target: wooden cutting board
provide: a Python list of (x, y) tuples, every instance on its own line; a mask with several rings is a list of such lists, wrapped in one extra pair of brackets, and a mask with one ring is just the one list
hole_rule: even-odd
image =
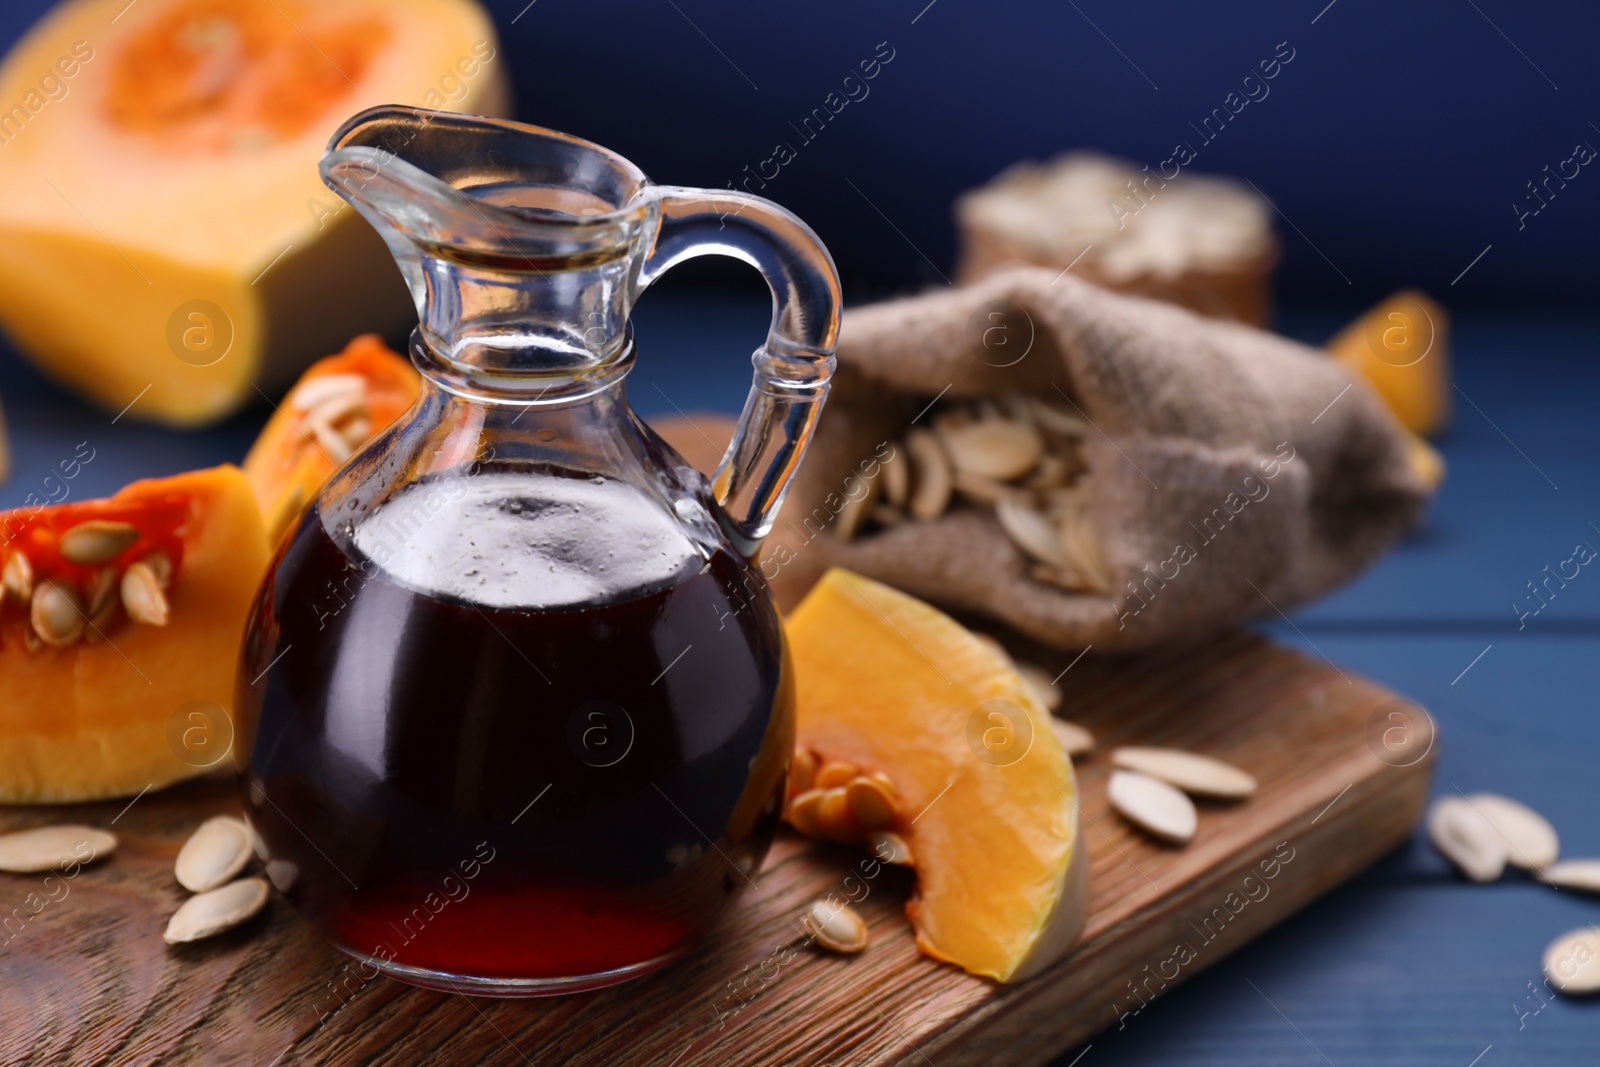
[[(1196, 841), (1182, 850), (1157, 844), (1107, 810), (1103, 754), (1080, 762), (1086, 840), (1091, 854), (1091, 913), (1082, 939), (1070, 956), (1028, 983), (1004, 988), (919, 956), (903, 912), (913, 875), (893, 868), (868, 881), (859, 910), (871, 925), (872, 944), (857, 958), (832, 957), (798, 944), (793, 922), (808, 902), (840, 887), (857, 854), (782, 834), (750, 891), (705, 946), (657, 975), (608, 990), (545, 1000), (499, 1001), (427, 992), (364, 974), (326, 946), (283, 899), (274, 898), (262, 918), (211, 942), (171, 949), (160, 938), (167, 918), (185, 896), (171, 876), (173, 860), (186, 835), (207, 815), (241, 809), (232, 782), (207, 779), (128, 801), (55, 808), (0, 808), (0, 831), (69, 819), (114, 829), (122, 843), (114, 857), (47, 887), (38, 875), (0, 875), (0, 1063), (201, 1065), (470, 1063), (688, 1067), (694, 1065), (1037, 1064), (1078, 1044), (1169, 986), (1187, 980), (1404, 840), (1424, 805), (1433, 750), (1427, 714), (1370, 683), (1242, 632), (1198, 648), (1110, 660), (1082, 659), (1060, 678), (1070, 716), (1090, 727), (1102, 742), (1174, 745), (1218, 755), (1256, 774), (1260, 792), (1246, 803), (1204, 806)], [(1062, 671), (1072, 660), (1017, 643), (1014, 650)]]

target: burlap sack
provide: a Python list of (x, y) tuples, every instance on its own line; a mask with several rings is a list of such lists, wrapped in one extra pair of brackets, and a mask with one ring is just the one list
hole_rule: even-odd
[[(1209, 634), (1256, 615), (1288, 609), (1348, 580), (1421, 519), (1430, 491), (1409, 463), (1406, 434), (1368, 387), (1322, 353), (1258, 329), (1202, 318), (1176, 307), (1112, 293), (1048, 270), (1024, 268), (993, 276), (978, 285), (854, 309), (846, 314), (839, 348), (840, 370), (818, 431), (762, 560), (769, 577), (795, 578), (837, 563), (945, 607), (981, 613), (1062, 650), (1123, 650)], [(1031, 578), (1029, 562), (987, 510), (954, 509), (932, 522), (907, 522), (843, 542), (830, 529), (843, 500), (858, 487), (863, 461), (907, 462), (895, 443), (935, 397), (971, 396), (1021, 389), (1077, 406), (1094, 427), (1084, 447), (1091, 520), (1116, 577), (1113, 596), (1071, 593)]]

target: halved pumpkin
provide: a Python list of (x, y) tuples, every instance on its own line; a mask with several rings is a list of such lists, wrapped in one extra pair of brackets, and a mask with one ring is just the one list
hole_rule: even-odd
[(136, 401), (128, 414), (182, 426), (214, 422), (263, 390), (273, 395), (310, 361), (363, 330), (402, 329), (416, 311), (378, 233), (321, 183), (316, 165), (330, 135), (346, 117), (372, 105), (396, 103), (500, 115), (507, 111), (506, 72), (491, 21), (473, 0), (139, 0), (67, 0), (34, 25), (0, 67), (0, 234), (0, 322), (45, 370), (114, 412)]
[(237, 467), (227, 466), (130, 484), (108, 499), (0, 512), (0, 770), (0, 802), (58, 803), (132, 794), (200, 773), (226, 755), (232, 702), (239, 647), (251, 602), (268, 560), (268, 547), (251, 487)]
[(265, 522), (270, 543), (277, 544), (337, 467), (369, 438), (383, 430), (410, 407), (420, 390), (420, 377), (409, 361), (387, 348), (377, 335), (363, 335), (351, 340), (342, 352), (315, 362), (287, 394), (254, 443), (242, 467), (253, 488)]
[(1415, 434), (1429, 436), (1445, 429), (1451, 413), (1451, 390), (1448, 313), (1421, 292), (1410, 290), (1396, 293), (1347, 326), (1326, 346), (1341, 363), (1367, 380), (1402, 424)]
[(841, 762), (884, 777), (897, 801), (891, 828), (908, 842), (917, 877), (917, 896), (907, 907), (922, 952), (1006, 983), (1032, 976), (1066, 953), (1082, 929), (1087, 901), (1087, 857), (1080, 833), (1073, 768), (1050, 726), (1050, 718), (1003, 655), (933, 607), (886, 586), (839, 568), (828, 571), (785, 622), (797, 687), (798, 750), (815, 753), (822, 766)]

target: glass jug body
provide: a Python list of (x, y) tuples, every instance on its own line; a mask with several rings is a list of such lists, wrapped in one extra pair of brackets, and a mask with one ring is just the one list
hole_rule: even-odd
[[(267, 847), (269, 876), (348, 953), (397, 978), (459, 993), (530, 995), (593, 988), (647, 972), (689, 949), (755, 875), (777, 825), (794, 727), (781, 627), (752, 558), (804, 447), (830, 373), (838, 291), (821, 245), (772, 231), (790, 218), (761, 200), (739, 206), (755, 229), (707, 240), (712, 214), (698, 194), (650, 186), (603, 150), (525, 126), (388, 109), (355, 118), (336, 138), (323, 172), (385, 233), (418, 297), (420, 324), (411, 348), (425, 385), (414, 409), (342, 466), (279, 550), (260, 591), (242, 654), (237, 706), (247, 762), (241, 769), (247, 816)], [(642, 286), (683, 255), (732, 249), (773, 280), (776, 313), (738, 436), (714, 479), (696, 473), (630, 411), (624, 380), (635, 356), (626, 312)], [(353, 191), (339, 151), (376, 127), (411, 137)], [(463, 154), (492, 173), (439, 175), (430, 152)], [(553, 173), (507, 152), (544, 153), (569, 169)], [(489, 229), (460, 232), (475, 213)]]

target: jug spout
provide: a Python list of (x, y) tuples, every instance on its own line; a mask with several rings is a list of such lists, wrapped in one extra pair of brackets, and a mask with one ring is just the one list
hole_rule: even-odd
[(497, 120), (387, 106), (359, 114), (338, 130), (320, 164), (324, 180), (380, 231), (399, 266), (417, 306), (421, 333), (445, 380), (482, 392), (523, 391), (549, 384), (549, 378), (585, 374), (616, 360), (626, 345), (626, 327), (643, 260), (659, 214), (645, 178), (630, 162), (602, 148), (557, 132)]

